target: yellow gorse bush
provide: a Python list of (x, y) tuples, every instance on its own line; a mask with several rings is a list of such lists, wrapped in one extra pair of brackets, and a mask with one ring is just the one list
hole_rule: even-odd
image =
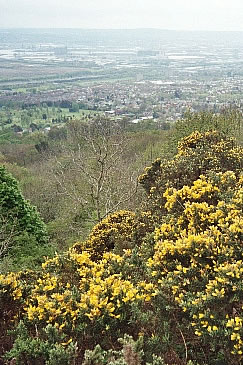
[(127, 243), (132, 241), (132, 239), (135, 229), (135, 213), (130, 211), (122, 210), (109, 215), (100, 222), (93, 228), (91, 233), (88, 238), (85, 242), (75, 244), (76, 250), (81, 251), (86, 250), (93, 254), (97, 258), (101, 258), (103, 253), (112, 249), (120, 245), (122, 249), (125, 248)]
[[(130, 255), (129, 250), (122, 256), (108, 252), (103, 254), (102, 259), (97, 262), (91, 260), (91, 254), (85, 250), (80, 254), (74, 249), (70, 249), (67, 253), (61, 256), (57, 256), (53, 259), (47, 260), (43, 265), (43, 272), (37, 280), (33, 282), (27, 298), (24, 300), (23, 311), (22, 315), (26, 315), (30, 321), (43, 321), (54, 324), (57, 327), (63, 327), (71, 323), (74, 328), (78, 317), (87, 316), (90, 320), (106, 315), (116, 318), (120, 318), (125, 304), (137, 301), (150, 301), (151, 297), (156, 295), (155, 285), (143, 281), (136, 284), (124, 279), (119, 269), (126, 257), (126, 255)], [(0, 283), (3, 289), (9, 286), (12, 290), (9, 294), (15, 299), (21, 299), (21, 282), (18, 282), (18, 275), (12, 273), (6, 276), (0, 275)], [(74, 274), (72, 278), (66, 275), (66, 268), (72, 270)]]
[(8, 292), (14, 300), (18, 300), (22, 295), (22, 283), (19, 279), (20, 277), (20, 273), (12, 273), (12, 272), (6, 275), (0, 275), (0, 283), (3, 287), (2, 292)]
[[(222, 336), (221, 341), (228, 341), (231, 353), (241, 355), (243, 351), (243, 333), (241, 329), (243, 296), (243, 265), (242, 256), (243, 234), (242, 195), (243, 191), (242, 176), (237, 177), (231, 170), (226, 172), (215, 174), (207, 178), (203, 175), (191, 185), (177, 190), (168, 188), (164, 194), (166, 201), (165, 206), (170, 214), (167, 218), (167, 222), (156, 228), (154, 236), (155, 242), (153, 257), (148, 258), (147, 265), (151, 271), (157, 273), (157, 279), (162, 289), (169, 281), (174, 299), (184, 312), (188, 312), (192, 317), (191, 325), (194, 329), (194, 334), (200, 337)], [(235, 324), (236, 317), (238, 325)]]
[(102, 342), (105, 348), (118, 346), (117, 339), (125, 333), (143, 337), (150, 354), (162, 355), (169, 364), (184, 363), (189, 355), (200, 364), (201, 359), (206, 358), (209, 364), (221, 355), (228, 363), (240, 364), (243, 358), (243, 248), (243, 177), (242, 172), (243, 150), (234, 145), (233, 139), (222, 139), (218, 132), (195, 133), (180, 142), (177, 155), (171, 161), (163, 162), (158, 159), (147, 169), (140, 179), (148, 195), (144, 211), (137, 214), (127, 211), (122, 211), (112, 214), (96, 225), (85, 242), (76, 244), (66, 252), (45, 261), (40, 273), (29, 272), (0, 275), (0, 298), (4, 306), (4, 322), (11, 312), (6, 302), (15, 303), (16, 308), (9, 322), (13, 324), (23, 320), (28, 329), (30, 337), (36, 339), (45, 338), (46, 325), (55, 328), (59, 336), (55, 341), (61, 348), (66, 349), (75, 345), (81, 359), (85, 350)]

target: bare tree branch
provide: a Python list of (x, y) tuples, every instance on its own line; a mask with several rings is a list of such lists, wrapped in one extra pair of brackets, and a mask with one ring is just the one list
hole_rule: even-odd
[(86, 211), (90, 220), (99, 221), (109, 214), (123, 206), (129, 202), (133, 198), (137, 191), (137, 180), (134, 176), (134, 171), (129, 171), (128, 166), (123, 157), (127, 146), (126, 136), (117, 124), (108, 120), (102, 118), (88, 124), (80, 124), (79, 128), (75, 128), (75, 134), (69, 135), (68, 143), (63, 146), (63, 153), (58, 157), (55, 156), (55, 167), (52, 172), (59, 188), (60, 193), (69, 198), (75, 205)]

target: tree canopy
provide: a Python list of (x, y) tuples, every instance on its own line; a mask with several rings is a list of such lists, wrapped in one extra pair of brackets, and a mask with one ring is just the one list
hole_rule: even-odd
[[(28, 201), (24, 199), (17, 182), (15, 178), (8, 172), (4, 166), (0, 166), (0, 221), (1, 225), (0, 234), (0, 259), (7, 255), (11, 255), (11, 252), (15, 252), (15, 256), (17, 252), (21, 255), (21, 251), (30, 250), (43, 245), (47, 244), (48, 238), (46, 228), (37, 211)], [(31, 251), (27, 254), (31, 256)], [(17, 260), (18, 256), (14, 259)]]

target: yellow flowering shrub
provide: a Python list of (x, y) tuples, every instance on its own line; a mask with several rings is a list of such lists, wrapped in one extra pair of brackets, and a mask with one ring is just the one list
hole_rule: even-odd
[[(92, 254), (87, 251), (77, 252), (76, 247), (62, 255), (58, 255), (42, 264), (43, 271), (38, 276), (27, 283), (21, 279), (21, 275), (12, 273), (0, 276), (0, 291), (3, 296), (8, 292), (8, 297), (11, 302), (19, 300), (18, 312), (15, 313), (14, 322), (24, 320), (30, 327), (35, 326), (38, 330), (38, 335), (41, 339), (43, 330), (49, 324), (56, 329), (60, 336), (59, 344), (66, 346), (72, 343), (77, 343), (80, 351), (84, 350), (97, 343), (97, 338), (103, 337), (103, 341), (113, 338), (115, 342), (121, 333), (125, 334), (129, 330), (137, 331), (133, 324), (128, 325), (133, 305), (142, 306), (150, 301), (157, 294), (155, 285), (144, 280), (137, 282), (124, 275), (123, 268), (124, 262), (131, 254), (131, 249), (124, 250), (123, 256), (110, 252), (104, 252), (99, 260), (92, 260)], [(96, 334), (97, 322), (100, 331)], [(27, 295), (22, 295), (27, 289)], [(89, 344), (85, 343), (89, 337)]]
[(148, 196), (145, 207), (152, 212), (154, 220), (158, 223), (162, 215), (167, 214), (167, 212), (164, 208), (166, 201), (164, 194), (168, 188), (175, 189), (180, 189), (184, 186), (189, 186), (199, 179), (201, 175), (207, 176), (207, 173), (233, 171), (238, 176), (243, 168), (243, 147), (237, 146), (234, 139), (230, 137), (226, 137), (217, 131), (203, 132), (195, 131), (189, 136), (182, 139), (178, 144), (178, 152), (175, 157), (169, 160), (164, 160), (158, 159), (154, 161), (150, 167), (146, 168), (144, 173), (138, 178), (144, 188)]
[[(73, 249), (72, 249), (62, 257), (58, 257), (43, 264), (43, 268), (47, 271), (53, 267), (53, 260), (55, 260), (55, 272), (50, 274), (49, 272), (43, 273), (42, 277), (38, 279), (24, 308), (29, 319), (45, 320), (48, 323), (56, 324), (56, 326), (68, 325), (71, 320), (73, 327), (79, 317), (85, 316), (92, 320), (97, 317), (108, 316), (115, 318), (120, 318), (122, 314), (122, 308), (125, 303), (137, 300), (148, 300), (151, 294), (151, 288), (141, 283), (134, 285), (131, 281), (123, 279), (120, 268), (125, 258), (112, 253), (104, 253), (101, 260), (97, 262), (91, 260), (91, 254), (85, 251), (79, 254)], [(66, 277), (66, 269), (69, 265), (75, 270), (75, 277)], [(75, 295), (72, 294), (75, 287)]]
[[(0, 335), (5, 353), (9, 349), (8, 359), (17, 358), (20, 364), (31, 363), (30, 353), (35, 353), (38, 364), (49, 365), (54, 352), (60, 364), (81, 364), (86, 350), (93, 350), (98, 343), (104, 350), (119, 350), (119, 339), (126, 333), (135, 339), (143, 337), (145, 358), (143, 363), (154, 364), (152, 358), (160, 356), (167, 365), (186, 365), (188, 361), (192, 365), (241, 364), (243, 360), (243, 238), (243, 177), (242, 173), (243, 149), (236, 146), (234, 140), (225, 137), (216, 132), (195, 133), (180, 142), (177, 155), (169, 161), (156, 160), (139, 179), (148, 195), (143, 212), (137, 213), (122, 211), (110, 215), (94, 227), (86, 241), (75, 245), (66, 252), (44, 262), (41, 272), (10, 273), (6, 275), (0, 275), (0, 301), (2, 312)], [(7, 334), (7, 329), (17, 327), (18, 331), (12, 336)], [(21, 327), (26, 335), (21, 337)], [(6, 336), (8, 343), (3, 342)]]
[(154, 237), (155, 243), (153, 256), (147, 260), (147, 265), (150, 269), (151, 273), (156, 272), (156, 280), (161, 286), (161, 291), (169, 285), (174, 301), (191, 321), (190, 325), (193, 329), (195, 335), (213, 346), (218, 342), (218, 349), (223, 350), (225, 347), (224, 357), (230, 359), (233, 354), (240, 361), (243, 350), (243, 331), (241, 327), (243, 302), (243, 263), (242, 259), (243, 229), (243, 191), (242, 176), (238, 177), (231, 171), (214, 174), (209, 177), (202, 176), (190, 186), (184, 186), (178, 190), (168, 188), (163, 195), (166, 200), (165, 207), (168, 211), (168, 215), (164, 219), (164, 223), (154, 231)]
[(77, 252), (82, 252), (83, 250), (87, 250), (93, 254), (95, 258), (100, 258), (104, 252), (109, 251), (115, 248), (119, 251), (127, 247), (131, 243), (134, 232), (136, 228), (135, 213), (128, 211), (122, 210), (112, 214), (108, 216), (96, 225), (92, 230), (88, 238), (85, 242), (77, 243), (74, 246)]

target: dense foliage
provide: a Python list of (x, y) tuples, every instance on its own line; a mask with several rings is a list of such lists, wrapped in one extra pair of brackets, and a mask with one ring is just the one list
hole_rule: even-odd
[(22, 259), (30, 264), (35, 265), (40, 257), (36, 257), (37, 251), (42, 249), (42, 255), (47, 248), (48, 238), (46, 228), (37, 211), (29, 202), (25, 200), (20, 190), (16, 179), (8, 172), (4, 166), (0, 166), (0, 247), (0, 260), (3, 260), (5, 256), (12, 257), (16, 264), (16, 266), (23, 264)]
[(167, 161), (158, 159), (138, 178), (147, 194), (142, 211), (135, 213), (123, 210), (110, 215), (96, 225), (86, 241), (77, 243), (66, 252), (49, 259), (42, 264), (42, 271), (23, 271), (0, 276), (0, 297), (2, 310), (0, 343), (4, 361), (15, 359), (16, 364), (72, 364), (95, 365), (111, 364), (138, 365), (189, 364), (193, 365), (240, 364), (243, 360), (243, 318), (242, 314), (243, 298), (242, 276), (243, 272), (242, 250), (243, 228), (243, 178), (242, 173), (243, 149), (235, 144), (235, 140), (217, 131), (196, 132), (180, 141), (176, 156)]
[(165, 206), (166, 200), (164, 194), (167, 188), (172, 188), (179, 189), (186, 185), (191, 185), (202, 175), (209, 176), (207, 174), (230, 171), (234, 171), (238, 174), (242, 171), (243, 163), (242, 148), (237, 146), (233, 137), (225, 137), (223, 133), (216, 131), (208, 131), (201, 133), (197, 131), (181, 140), (178, 145), (178, 152), (174, 158), (167, 160), (156, 159), (151, 166), (145, 169), (145, 173), (140, 176), (139, 180), (148, 195), (148, 199), (146, 202), (153, 215), (154, 219), (163, 215), (168, 211)]

